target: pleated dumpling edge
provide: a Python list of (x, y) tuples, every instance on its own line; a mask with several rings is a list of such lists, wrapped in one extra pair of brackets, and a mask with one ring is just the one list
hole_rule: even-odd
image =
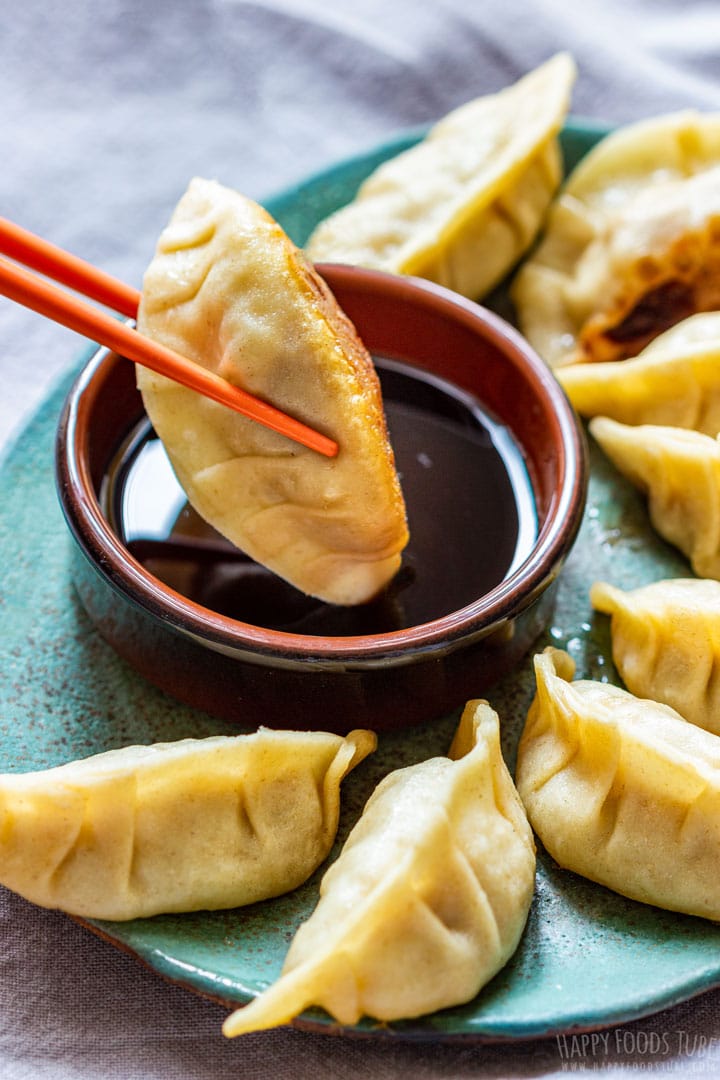
[(137, 328), (148, 336), (338, 441), (337, 457), (325, 457), (169, 379), (138, 366), (137, 380), (146, 410), (187, 498), (199, 515), (236, 546), (305, 593), (335, 604), (359, 604), (375, 597), (397, 572), (408, 537), (406, 510), (386, 421), (379, 379), (369, 352), (326, 284), (273, 218), (253, 200), (216, 182), (195, 177), (177, 205), (145, 273)]
[(662, 702), (672, 707), (689, 722), (720, 735), (720, 581), (700, 578), (663, 579), (634, 589), (624, 590), (601, 581), (595, 582), (589, 592), (593, 608), (610, 616), (611, 638), (613, 661), (627, 689), (637, 696)]
[(549, 212), (541, 242), (518, 272), (511, 290), (522, 332), (552, 368), (579, 362), (613, 361), (637, 355), (654, 337), (694, 313), (720, 308), (720, 251), (716, 224), (720, 203), (720, 113), (702, 113), (689, 109), (624, 125), (602, 138), (571, 172)]
[(653, 527), (665, 540), (679, 549), (689, 560), (694, 572), (701, 578), (720, 579), (720, 441), (700, 432), (664, 425), (625, 425), (603, 416), (596, 416), (589, 423), (590, 433), (613, 464), (647, 499), (649, 517)]
[(559, 865), (636, 901), (720, 922), (720, 894), (716, 885), (720, 863), (720, 738), (688, 722), (665, 704), (638, 698), (618, 686), (589, 680), (572, 681), (575, 664), (566, 652), (549, 647), (535, 657), (537, 692), (530, 708), (518, 748), (516, 783), (532, 826), (547, 851)]
[(383, 270), (425, 277), (476, 300), (496, 285), (532, 243), (563, 176), (558, 136), (567, 114), (577, 69), (571, 55), (563, 52), (555, 55), (510, 86), (459, 106), (436, 124), (420, 143), (384, 163), (363, 183), (354, 200), (320, 223), (308, 241), (307, 252), (313, 260), (348, 262)]
[(328, 854), (337, 832), (341, 780), (376, 747), (376, 736), (361, 729), (344, 737), (327, 733), (260, 730), (248, 735), (222, 736), (116, 749), (43, 771), (0, 775), (0, 882), (36, 904), (91, 919), (126, 920), (162, 913), (235, 907), (284, 893), (303, 883)]
[(636, 356), (628, 359), (591, 363), (575, 363), (556, 369), (556, 375), (576, 410), (584, 417), (604, 416), (619, 422), (632, 425), (645, 424), (681, 427), (715, 436), (720, 432), (720, 311), (690, 316), (656, 338)]
[(535, 852), (531, 830), (500, 751), (498, 717), (486, 702), (469, 702), (450, 752), (457, 758), (434, 758), (391, 773), (378, 785), (338, 857), (323, 878), (318, 906), (296, 934), (278, 981), (226, 1020), (223, 1031), (229, 1036), (286, 1024), (312, 1005), (321, 1006), (342, 1024), (356, 1023), (364, 1014), (380, 1021), (414, 1017), (470, 1000), (513, 954), (522, 935), (534, 890)]

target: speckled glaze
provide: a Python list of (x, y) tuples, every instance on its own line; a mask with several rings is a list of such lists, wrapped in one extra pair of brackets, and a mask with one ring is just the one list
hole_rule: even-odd
[[(4, 666), (0, 690), (0, 769), (18, 771), (43, 767), (117, 746), (238, 730), (236, 726), (179, 704), (151, 686), (103, 641), (86, 615), (72, 586), (72, 548), (53, 488), (52, 461), (56, 422), (70, 382), (69, 378), (55, 389), (0, 466), (0, 546), (4, 568), (0, 583)], [(392, 1039), (493, 1040), (528, 1038), (624, 1022), (662, 1009), (720, 983), (720, 928), (704, 921), (652, 909), (560, 870), (540, 851), (536, 894), (524, 939), (511, 963), (469, 1004), (416, 1020), (379, 1026), (367, 1020), (353, 1029), (338, 1029), (322, 1011), (307, 1012), (296, 1023), (312, 1030)], [(292, 933), (314, 906), (321, 869), (307, 884), (286, 897), (234, 911), (154, 918), (125, 924), (94, 923), (89, 928), (136, 955), (157, 973), (230, 1005), (250, 999), (278, 976)], [(607, 617), (592, 613), (587, 589), (599, 577), (626, 588), (668, 576), (689, 575), (687, 563), (650, 531), (644, 503), (592, 446), (590, 486), (581, 533), (560, 577), (553, 619), (536, 644), (539, 649), (550, 643), (566, 647), (577, 661), (580, 676), (618, 681), (610, 656)], [(378, 751), (355, 771), (343, 785), (343, 810), (335, 853), (377, 780), (390, 769), (447, 751), (458, 715), (451, 714), (405, 731), (382, 735)], [(304, 214), (325, 211), (324, 192), (337, 201), (376, 161), (398, 147), (392, 147), (346, 164), (272, 204), (276, 212), (295, 221), (295, 239), (304, 240)], [(502, 718), (504, 752), (512, 768), (517, 740), (534, 688), (530, 658), (495, 685), (488, 696)], [(597, 133), (580, 125), (565, 132), (566, 148), (575, 158), (592, 143)]]

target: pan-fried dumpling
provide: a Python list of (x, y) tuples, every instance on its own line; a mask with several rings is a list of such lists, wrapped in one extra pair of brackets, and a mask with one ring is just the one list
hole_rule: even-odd
[(505, 90), (468, 102), (441, 120), (419, 144), (383, 164), (364, 182), (353, 201), (319, 224), (307, 245), (310, 259), (348, 263), (428, 278), (473, 299), (481, 296), (499, 282), (531, 244), (562, 178), (562, 163), (557, 137), (567, 113), (576, 68), (570, 56), (562, 52)]
[(625, 126), (598, 143), (573, 171), (547, 219), (545, 235), (536, 252), (520, 270), (512, 290), (522, 331), (552, 367), (583, 361), (610, 361), (635, 356), (658, 334), (696, 312), (720, 309), (720, 116), (685, 111)]
[(611, 616), (612, 655), (615, 665), (628, 690), (637, 696), (660, 701), (672, 707), (687, 720), (720, 735), (720, 583), (712, 580), (691, 578), (663, 580), (627, 592), (603, 582), (595, 582), (589, 595), (594, 608)]
[(535, 658), (537, 689), (518, 748), (516, 783), (531, 823), (546, 849), (559, 865), (631, 898), (668, 909), (720, 921), (720, 891), (717, 884), (720, 865), (720, 738), (693, 725), (665, 705), (640, 699), (613, 685), (587, 680), (572, 682), (574, 663), (567, 653), (549, 648)]
[(318, 906), (296, 934), (278, 981), (249, 1005), (229, 1016), (223, 1030), (230, 1036), (287, 1023), (310, 1005), (320, 1005), (342, 1024), (356, 1023), (364, 1014), (383, 1021), (413, 1017), (471, 999), (513, 954), (523, 930), (534, 890), (535, 854), (531, 831), (501, 754), (498, 717), (486, 703), (477, 701), (466, 706), (448, 758), (436, 758), (391, 773), (378, 785), (337, 859), (323, 878)]
[(684, 319), (659, 335), (642, 351), (646, 356), (656, 352), (662, 352), (680, 350), (693, 345), (711, 345), (720, 343), (720, 309), (696, 314)]
[(628, 426), (604, 417), (597, 417), (590, 422), (589, 430), (616, 468), (647, 496), (650, 520), (656, 531), (667, 541), (681, 550), (689, 560), (695, 573), (700, 577), (720, 579), (720, 443), (708, 435), (673, 427), (649, 425)]
[(556, 375), (576, 410), (584, 417), (603, 415), (623, 423), (666, 425), (691, 429), (715, 436), (720, 430), (720, 312), (694, 315), (658, 337), (636, 357), (622, 361), (574, 364), (556, 369)]
[(270, 216), (254, 202), (214, 182), (195, 179), (179, 203), (145, 275), (138, 323), (140, 331), (336, 439), (341, 447), (337, 458), (327, 459), (166, 378), (138, 367), (138, 382), (148, 414), (191, 504), (206, 521), (256, 560), (307, 593), (337, 604), (358, 604), (372, 598), (396, 574), (407, 539), (405, 509), (387, 432), (378, 379), (370, 357), (325, 284)]
[(36, 904), (88, 918), (123, 920), (169, 912), (236, 907), (289, 891), (304, 882), (328, 854), (337, 830), (340, 782), (377, 745), (372, 732), (357, 730), (344, 737), (328, 733), (260, 730), (252, 734), (120, 748), (47, 770), (0, 776), (0, 882)]

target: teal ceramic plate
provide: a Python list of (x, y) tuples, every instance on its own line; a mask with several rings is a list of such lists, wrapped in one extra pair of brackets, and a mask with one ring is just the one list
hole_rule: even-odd
[[(99, 639), (74, 595), (69, 572), (70, 540), (56, 500), (53, 479), (54, 430), (71, 377), (50, 396), (10, 450), (0, 468), (0, 549), (3, 571), (0, 583), (4, 674), (0, 688), (0, 770), (23, 770), (46, 767), (116, 746), (216, 733), (231, 730), (209, 717), (173, 702), (143, 681)], [(658, 1011), (720, 983), (720, 926), (636, 904), (560, 869), (541, 851), (536, 895), (523, 941), (509, 965), (469, 1004), (411, 1021), (380, 1026), (369, 1021), (341, 1030), (321, 1011), (306, 1012), (296, 1023), (306, 1029), (375, 1037), (455, 1040), (528, 1038), (622, 1022)], [(161, 975), (230, 1006), (248, 1001), (276, 978), (293, 933), (314, 907), (320, 872), (302, 888), (284, 898), (229, 912), (160, 917), (126, 923), (87, 923), (92, 930), (133, 953)], [(579, 539), (563, 573), (554, 620), (537, 646), (565, 646), (577, 661), (579, 676), (614, 681), (606, 617), (592, 614), (587, 589), (598, 577), (627, 588), (666, 576), (688, 575), (688, 565), (650, 531), (644, 503), (591, 447), (591, 478), (586, 513)], [(337, 166), (267, 203), (298, 243), (303, 243), (315, 222), (351, 197), (358, 183), (381, 160), (413, 142), (414, 134)], [(447, 751), (457, 718), (452, 716), (402, 734), (383, 737), (379, 751), (344, 782), (344, 809), (337, 849), (376, 781), (389, 769)], [(534, 688), (529, 661), (488, 695), (504, 721), (504, 750), (512, 768), (516, 741)], [(602, 129), (576, 122), (563, 133), (567, 160), (571, 165), (596, 141)]]

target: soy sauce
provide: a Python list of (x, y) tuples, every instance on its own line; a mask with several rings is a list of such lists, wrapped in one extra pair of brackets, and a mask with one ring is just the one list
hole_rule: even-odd
[(477, 399), (444, 380), (393, 360), (377, 359), (388, 424), (407, 508), (410, 540), (399, 572), (382, 594), (368, 604), (348, 608), (331, 605), (307, 596), (243, 554), (205, 523), (188, 504), (149, 421), (143, 420), (119, 451), (109, 471), (103, 493), (105, 513), (130, 552), (158, 579), (192, 600), (219, 613), (260, 627), (312, 635), (354, 635), (386, 632), (430, 621), (473, 602), (504, 580), (528, 556), (538, 533), (533, 493), (520, 450), (510, 432), (488, 415)]

